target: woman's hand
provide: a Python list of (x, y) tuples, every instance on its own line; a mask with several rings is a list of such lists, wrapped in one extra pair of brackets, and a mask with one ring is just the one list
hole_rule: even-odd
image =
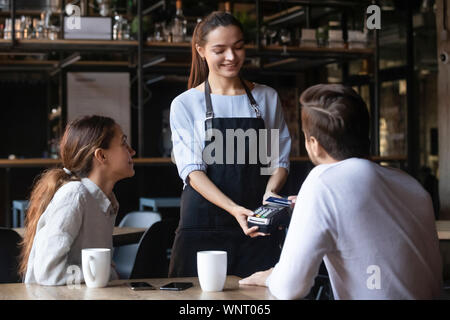
[(280, 192), (287, 179), (288, 173), (287, 169), (285, 168), (280, 167), (275, 169), (268, 181), (266, 186), (265, 193), (263, 197), (263, 205), (267, 204), (266, 199), (271, 196), (273, 197), (282, 198), (276, 192)]
[(289, 200), (291, 201), (291, 208), (294, 208), (295, 207), (296, 199), (297, 201), (297, 196), (293, 195), (294, 196), (289, 196), (288, 199)]
[(266, 192), (263, 197), (263, 205), (268, 204), (268, 202), (266, 201), (269, 197), (282, 198), (281, 196), (275, 193), (270, 191), (266, 191)]
[(255, 226), (251, 228), (248, 228), (247, 219), (249, 216), (253, 216), (254, 214), (252, 211), (241, 206), (236, 205), (232, 208), (230, 213), (235, 217), (241, 227), (243, 231), (246, 235), (251, 237), (264, 236), (269, 235), (258, 231), (259, 226)]

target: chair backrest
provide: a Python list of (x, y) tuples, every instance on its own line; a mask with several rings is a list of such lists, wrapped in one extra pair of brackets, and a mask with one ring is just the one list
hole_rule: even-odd
[[(129, 278), (134, 262), (138, 248), (138, 244), (131, 244), (127, 245), (121, 246), (114, 248), (113, 258), (116, 268), (116, 270), (119, 274), (120, 278)], [(161, 216), (158, 212), (142, 211), (136, 212), (131, 212), (126, 215), (120, 222), (119, 227), (130, 227), (149, 228), (155, 223), (161, 220)]]
[(20, 250), (19, 245), (22, 239), (18, 233), (11, 229), (5, 228), (0, 228), (0, 283), (6, 283), (21, 282), (20, 278), (18, 274), (18, 258), (20, 254)]
[(178, 222), (177, 220), (162, 220), (152, 225), (144, 234), (140, 241), (133, 268), (129, 279), (148, 278), (158, 278), (167, 277), (170, 259), (167, 253), (172, 247)]
[(156, 212), (146, 211), (134, 211), (136, 212), (131, 212), (125, 215), (121, 221), (118, 227), (129, 227), (148, 228), (156, 222), (161, 221), (161, 217), (160, 213)]

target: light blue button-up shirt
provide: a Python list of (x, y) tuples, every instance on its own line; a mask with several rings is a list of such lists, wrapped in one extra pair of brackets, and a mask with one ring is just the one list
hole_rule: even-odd
[[(170, 124), (172, 133), (173, 153), (179, 175), (185, 184), (186, 179), (191, 172), (197, 170), (206, 171), (207, 166), (202, 155), (205, 145), (205, 130), (206, 108), (204, 92), (193, 88), (177, 96), (172, 102), (170, 112)], [(278, 142), (279, 156), (275, 167), (283, 167), (289, 170), (289, 157), (291, 146), (291, 140), (286, 122), (285, 122), (279, 96), (274, 89), (265, 85), (256, 84), (251, 93), (258, 104), (262, 119), (264, 120), (266, 129), (278, 129), (279, 137)], [(252, 107), (246, 94), (233, 96), (211, 94), (214, 116), (215, 118), (248, 117), (256, 117), (256, 113)], [(270, 155), (270, 146), (268, 146), (269, 153)]]

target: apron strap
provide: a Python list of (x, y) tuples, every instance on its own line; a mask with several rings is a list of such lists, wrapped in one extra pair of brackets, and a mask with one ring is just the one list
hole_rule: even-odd
[(212, 103), (210, 94), (211, 92), (209, 82), (207, 78), (205, 81), (205, 90), (204, 88), (206, 107), (206, 132), (210, 132), (209, 129), (212, 129), (212, 119), (214, 116), (213, 110), (212, 107)]
[[(211, 91), (208, 79), (206, 79), (205, 82), (205, 88), (204, 90), (206, 106), (206, 129), (207, 131), (212, 128), (212, 118), (214, 118), (214, 115), (212, 106), (211, 95)], [(256, 114), (257, 118), (261, 118), (261, 114), (259, 108), (259, 107), (250, 90), (241, 77), (240, 79), (242, 84), (246, 92), (247, 96), (250, 101), (250, 103), (254, 110)]]
[(254, 110), (256, 114), (257, 118), (261, 118), (261, 114), (259, 110), (259, 107), (250, 90), (243, 79), (240, 77), (241, 82), (246, 92), (247, 96), (250, 101), (250, 103)]

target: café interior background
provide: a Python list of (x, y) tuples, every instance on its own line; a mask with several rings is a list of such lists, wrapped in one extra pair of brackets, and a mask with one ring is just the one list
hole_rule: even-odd
[[(110, 39), (106, 45), (81, 42), (74, 44), (69, 31), (61, 27), (65, 15), (62, 0), (14, 1), (15, 16), (12, 20), (11, 0), (0, 0), (0, 88), (1, 106), (0, 129), (0, 159), (55, 158), (58, 152), (57, 144), (68, 118), (72, 86), (71, 75), (91, 73), (124, 73), (128, 75), (123, 83), (128, 87), (128, 106), (130, 140), (139, 157), (157, 159), (150, 165), (136, 165), (136, 177), (118, 183), (115, 191), (121, 204), (117, 224), (126, 213), (138, 209), (138, 197), (179, 197), (183, 188), (174, 164), (169, 161), (171, 146), (168, 114), (172, 99), (186, 89), (190, 62), (190, 47), (188, 42), (198, 18), (218, 9), (232, 11), (245, 26), (248, 49), (243, 74), (247, 79), (274, 87), (280, 95), (292, 138), (291, 167), (289, 179), (281, 194), (296, 194), (312, 166), (307, 160), (300, 123), (298, 97), (305, 88), (318, 83), (343, 83), (353, 86), (362, 96), (376, 118), (371, 131), (377, 133), (374, 155), (388, 158), (386, 163), (407, 170), (420, 180), (436, 199), (439, 175), (438, 150), (437, 84), (438, 58), (436, 40), (436, 2), (426, 0), (404, 1), (378, 1), (381, 11), (381, 27), (380, 31), (368, 30), (366, 24), (368, 1), (232, 1), (182, 0), (181, 13), (176, 11), (176, 1), (143, 1), (142, 20), (143, 37), (139, 42), (137, 36), (139, 6), (137, 0), (85, 0), (77, 2), (82, 18), (94, 16), (111, 28), (104, 33), (99, 33), (98, 39)], [(10, 226), (10, 199), (27, 199), (34, 180), (43, 167), (0, 168), (0, 189), (0, 226)], [(176, 19), (186, 24), (186, 33), (178, 34), (174, 24)], [(177, 219), (178, 209), (165, 209), (170, 217)], [(12, 21), (15, 28), (15, 43), (11, 41)]]

